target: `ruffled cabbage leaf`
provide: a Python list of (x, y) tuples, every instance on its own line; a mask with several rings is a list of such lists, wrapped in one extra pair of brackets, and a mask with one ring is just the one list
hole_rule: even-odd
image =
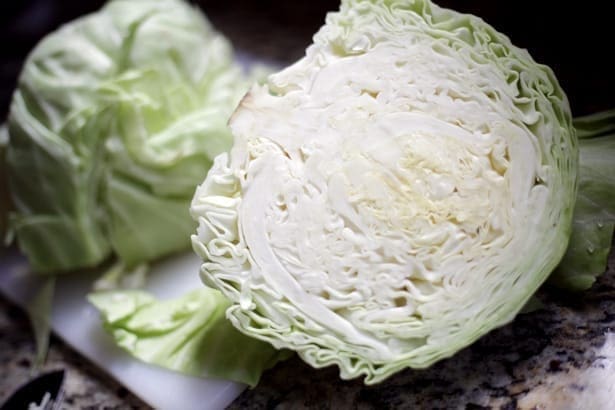
[(339, 12), (330, 14), (301, 61), (271, 76), (264, 86), (253, 86), (229, 121), (235, 139), (230, 154), (220, 154), (192, 201), (191, 212), (199, 224), (192, 248), (203, 258), (202, 281), (218, 289), (232, 302), (226, 314), (239, 330), (279, 348), (290, 348), (313, 367), (339, 366), (342, 379), (364, 376), (366, 384), (378, 383), (403, 368), (423, 368), (462, 349), (487, 332), (512, 320), (562, 259), (570, 237), (578, 174), (578, 145), (567, 98), (550, 69), (538, 63), (480, 18), (445, 9), (423, 0), (343, 0)]
[(138, 290), (122, 290), (97, 292), (89, 295), (90, 302), (101, 312), (105, 328), (112, 336), (116, 344), (140, 360), (186, 374), (199, 377), (208, 377), (228, 379), (254, 386), (258, 383), (262, 372), (280, 360), (289, 356), (290, 352), (276, 350), (267, 343), (248, 337), (237, 331), (225, 317), (225, 311), (230, 303), (217, 291), (206, 288), (202, 288), (173, 299), (161, 301), (146, 292)]

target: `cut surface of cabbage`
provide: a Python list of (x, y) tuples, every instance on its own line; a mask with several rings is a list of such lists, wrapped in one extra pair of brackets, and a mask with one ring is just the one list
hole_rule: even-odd
[(405, 367), (422, 368), (451, 355), (490, 330), (511, 320), (560, 260), (568, 241), (575, 194), (578, 151), (567, 100), (552, 72), (479, 18), (443, 9), (425, 0), (374, 1), (346, 0), (338, 13), (330, 13), (304, 58), (249, 91), (230, 121), (235, 143), (230, 153), (218, 156), (205, 182), (197, 189), (190, 212), (200, 224), (192, 246), (203, 259), (202, 276), (205, 283), (221, 290), (233, 303), (226, 314), (239, 330), (283, 348), (293, 349), (313, 367), (339, 365), (343, 379), (364, 375), (366, 383), (376, 383)]

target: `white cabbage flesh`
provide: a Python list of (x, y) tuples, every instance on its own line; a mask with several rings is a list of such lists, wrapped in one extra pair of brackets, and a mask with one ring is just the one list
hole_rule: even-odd
[(424, 1), (343, 1), (340, 12), (330, 14), (302, 60), (269, 78), (267, 85), (253, 87), (229, 122), (235, 139), (232, 153), (219, 156), (204, 183), (198, 188), (190, 211), (200, 225), (192, 245), (204, 260), (202, 276), (206, 284), (218, 288), (235, 303), (226, 312), (236, 327), (277, 347), (295, 349), (305, 361), (316, 367), (338, 364), (343, 378), (364, 375), (367, 383), (375, 383), (405, 367), (421, 368), (452, 354), (495, 327), (510, 321), (557, 264), (567, 246), (576, 184), (577, 148), (567, 100), (552, 73), (478, 18), (443, 9)]

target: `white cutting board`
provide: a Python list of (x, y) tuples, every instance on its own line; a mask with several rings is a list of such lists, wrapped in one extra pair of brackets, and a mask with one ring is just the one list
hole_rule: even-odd
[[(149, 405), (157, 409), (186, 409), (216, 410), (225, 408), (245, 389), (245, 385), (229, 381), (191, 377), (146, 364), (135, 359), (113, 344), (112, 338), (104, 332), (99, 314), (85, 299), (94, 279), (91, 275), (74, 274), (58, 278), (56, 283), (51, 320), (51, 326), (54, 333), (81, 354), (89, 359)], [(187, 291), (203, 286), (199, 281), (198, 271), (200, 264), (198, 257), (191, 252), (171, 258), (154, 265), (148, 279), (146, 289), (162, 299), (181, 295)], [(35, 275), (30, 274), (27, 262), (24, 257), (14, 251), (3, 254), (0, 258), (0, 291), (10, 300), (23, 307), (39, 287), (40, 281)]]

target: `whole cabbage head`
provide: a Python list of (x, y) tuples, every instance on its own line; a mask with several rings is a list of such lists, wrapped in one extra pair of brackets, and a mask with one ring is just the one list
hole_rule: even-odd
[(230, 114), (250, 84), (233, 60), (231, 44), (213, 29), (200, 11), (180, 0), (114, 0), (99, 11), (71, 22), (45, 37), (27, 58), (13, 98), (8, 121), (7, 171), (12, 199), (16, 208), (11, 218), (11, 224), (20, 246), (35, 271), (55, 272), (95, 266), (114, 254), (128, 267), (189, 247), (189, 237), (194, 228), (188, 209), (196, 185), (203, 180), (215, 156), (231, 147), (232, 138), (226, 124)]
[(422, 368), (451, 355), (494, 328), (510, 321), (558, 263), (568, 244), (576, 189), (578, 149), (567, 99), (550, 69), (538, 63), (481, 19), (441, 8), (426, 0), (343, 0), (339, 12), (329, 14), (303, 59), (251, 89), (230, 120), (235, 143), (229, 155), (218, 156), (204, 183), (197, 189), (190, 212), (200, 224), (192, 245), (204, 261), (201, 274), (205, 283), (221, 290), (233, 303), (226, 314), (238, 329), (280, 348), (291, 348), (313, 367), (339, 365), (343, 379), (364, 375), (366, 383), (377, 383), (404, 367)]

